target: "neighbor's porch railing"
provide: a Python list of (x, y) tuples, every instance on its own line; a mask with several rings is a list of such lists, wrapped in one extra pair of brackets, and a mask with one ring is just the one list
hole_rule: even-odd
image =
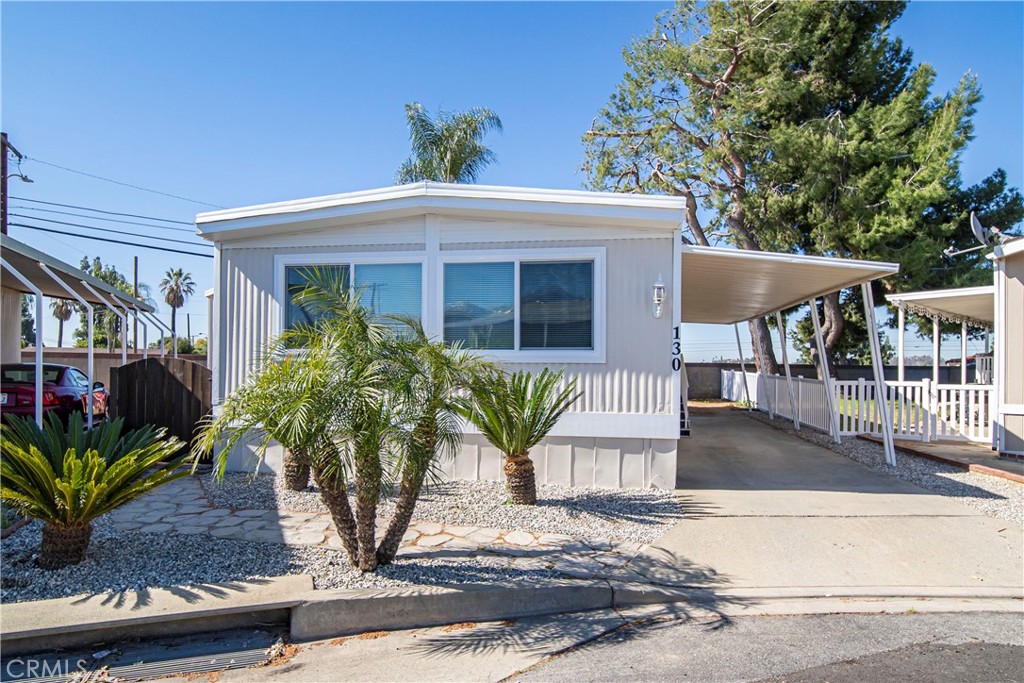
[[(894, 435), (896, 439), (930, 441), (939, 439), (991, 442), (991, 409), (994, 387), (975, 384), (933, 384), (928, 378), (920, 381), (886, 382), (886, 397), (892, 416)], [(826, 432), (830, 431), (831, 423), (825, 385), (821, 380), (798, 377), (793, 379), (796, 416), (793, 410), (785, 377), (723, 370), (721, 374), (721, 397), (733, 401), (745, 401), (747, 396), (743, 389), (744, 382), (754, 408)], [(835, 402), (840, 435), (881, 434), (880, 405), (876, 400), (874, 383), (865, 379), (833, 381)]]

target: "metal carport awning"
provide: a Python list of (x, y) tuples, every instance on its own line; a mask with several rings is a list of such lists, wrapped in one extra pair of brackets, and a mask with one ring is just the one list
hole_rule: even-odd
[(994, 303), (995, 293), (993, 285), (975, 287), (912, 292), (886, 295), (886, 299), (891, 303), (897, 305), (902, 304), (909, 312), (929, 317), (936, 317), (953, 322), (964, 322), (981, 327), (993, 328), (994, 322)]
[(892, 263), (752, 251), (726, 248), (683, 245), (682, 250), (682, 309), (681, 322), (694, 323), (733, 324), (764, 316), (796, 306), (831, 292), (858, 285), (899, 272), (899, 264)]

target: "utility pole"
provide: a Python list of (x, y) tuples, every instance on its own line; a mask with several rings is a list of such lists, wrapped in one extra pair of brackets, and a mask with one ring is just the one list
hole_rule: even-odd
[[(13, 153), (18, 159), (20, 164), (24, 157), (9, 141), (6, 132), (0, 132), (0, 233), (8, 235), (8, 152)], [(33, 181), (22, 173), (18, 172), (10, 175), (20, 178), (23, 182), (32, 183)]]
[[(139, 298), (138, 277), (138, 257), (137, 255), (133, 257), (133, 296), (137, 299)], [(138, 321), (136, 316), (133, 321), (133, 350), (138, 350)]]

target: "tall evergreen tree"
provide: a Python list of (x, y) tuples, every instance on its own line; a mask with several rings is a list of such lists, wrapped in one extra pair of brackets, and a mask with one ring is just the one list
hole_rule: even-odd
[(58, 298), (51, 300), (50, 305), (51, 312), (58, 321), (58, 340), (57, 344), (58, 348), (63, 346), (63, 341), (64, 325), (72, 316), (78, 307), (73, 301)]
[(172, 337), (176, 335), (176, 311), (183, 306), (194, 293), (195, 285), (190, 273), (186, 273), (180, 268), (168, 270), (159, 285), (165, 301), (171, 307), (171, 325)]
[(487, 166), (496, 161), (495, 153), (481, 141), (488, 132), (502, 130), (502, 123), (497, 114), (486, 108), (475, 108), (461, 112), (438, 112), (433, 119), (420, 103), (414, 102), (405, 106), (412, 148), (412, 154), (400, 167), (396, 175), (396, 184), (402, 184), (426, 180), (450, 183), (473, 183)]

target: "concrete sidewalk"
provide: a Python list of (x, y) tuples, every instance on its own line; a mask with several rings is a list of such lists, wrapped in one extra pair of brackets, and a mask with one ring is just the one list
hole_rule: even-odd
[(895, 597), (934, 594), (969, 597), (983, 594), (1017, 598), (1024, 597), (1021, 526), (986, 516), (944, 497), (865, 467), (835, 453), (769, 427), (737, 411), (699, 411), (693, 418), (693, 436), (682, 440), (677, 483), (685, 503), (695, 515), (679, 523), (629, 565), (655, 582), (670, 585), (688, 584), (705, 588), (711, 594), (754, 588), (812, 595), (831, 593), (889, 595)]

